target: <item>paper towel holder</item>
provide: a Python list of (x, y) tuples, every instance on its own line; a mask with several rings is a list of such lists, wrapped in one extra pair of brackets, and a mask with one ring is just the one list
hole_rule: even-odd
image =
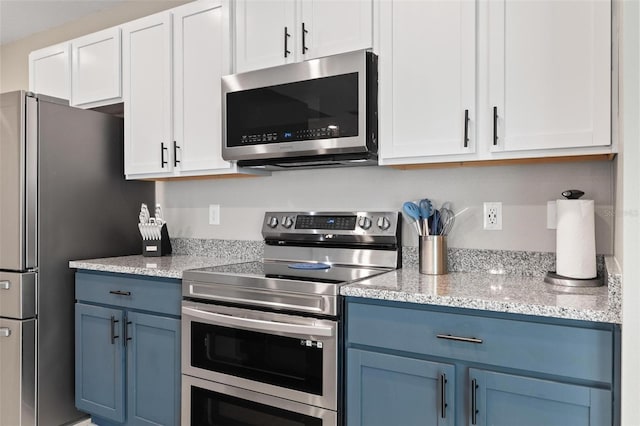
[[(594, 278), (585, 278), (587, 279), (567, 277), (556, 273), (556, 271), (548, 271), (544, 278), (544, 282), (548, 283), (552, 285), (568, 287), (598, 287), (604, 284), (602, 277), (598, 276)], [(571, 189), (562, 192), (562, 196), (571, 200), (576, 200), (583, 196), (584, 192), (579, 190)]]

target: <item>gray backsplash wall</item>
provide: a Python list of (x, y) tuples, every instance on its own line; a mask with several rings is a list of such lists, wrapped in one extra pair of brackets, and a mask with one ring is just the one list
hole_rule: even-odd
[[(162, 204), (171, 237), (242, 240), (261, 240), (260, 229), (264, 211), (395, 210), (400, 211), (403, 201), (428, 197), (439, 205), (444, 201), (451, 201), (456, 212), (462, 211), (449, 238), (449, 247), (500, 250), (555, 251), (555, 231), (546, 229), (547, 201), (556, 199), (564, 189), (582, 189), (586, 194), (584, 199), (594, 199), (596, 207), (596, 244), (598, 254), (611, 254), (613, 250), (614, 162), (582, 162), (576, 163), (451, 168), (404, 171), (382, 167), (340, 168), (275, 172), (270, 176), (249, 178), (158, 182), (157, 199)], [(503, 231), (484, 231), (482, 225), (483, 201), (499, 201), (503, 203)], [(221, 225), (208, 225), (208, 208), (209, 204), (219, 204), (221, 208)], [(417, 239), (406, 221), (403, 226), (404, 245), (417, 246)]]

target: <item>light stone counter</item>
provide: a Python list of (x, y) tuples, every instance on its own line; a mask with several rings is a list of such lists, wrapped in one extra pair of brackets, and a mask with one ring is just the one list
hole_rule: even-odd
[(552, 286), (543, 282), (543, 277), (469, 272), (455, 272), (438, 276), (421, 275), (416, 265), (410, 265), (401, 269), (341, 287), (341, 294), (347, 296), (463, 308), (549, 317), (611, 323), (621, 323), (620, 275), (613, 258), (606, 258), (607, 285), (599, 287), (578, 289)]
[(69, 267), (79, 269), (108, 272), (149, 276), (181, 279), (183, 271), (190, 269), (224, 265), (249, 261), (245, 258), (221, 257), (208, 257), (189, 255), (176, 255), (157, 257), (145, 257), (141, 255), (128, 256), (72, 261), (69, 262)]

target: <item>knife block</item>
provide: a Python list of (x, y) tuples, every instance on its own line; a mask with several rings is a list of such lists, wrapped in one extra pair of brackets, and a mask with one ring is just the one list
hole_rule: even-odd
[(158, 257), (172, 254), (172, 248), (166, 224), (163, 224), (161, 231), (161, 239), (156, 239), (142, 240), (142, 245), (143, 249), (142, 254), (146, 257)]

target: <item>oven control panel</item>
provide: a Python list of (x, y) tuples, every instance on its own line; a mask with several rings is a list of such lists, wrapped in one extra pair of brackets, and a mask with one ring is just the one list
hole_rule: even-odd
[(288, 235), (312, 235), (337, 236), (362, 235), (374, 237), (395, 235), (398, 231), (399, 219), (399, 212), (266, 212), (262, 228), (263, 238), (284, 238)]

